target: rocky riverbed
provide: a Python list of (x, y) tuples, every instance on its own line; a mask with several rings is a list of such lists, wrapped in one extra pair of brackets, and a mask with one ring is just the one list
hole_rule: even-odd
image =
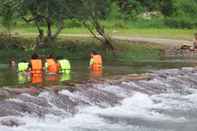
[(116, 76), (109, 78), (103, 78), (99, 80), (92, 80), (69, 84), (63, 86), (45, 87), (9, 88), (5, 87), (0, 90), (1, 101), (0, 102), (0, 130), (5, 131), (66, 131), (90, 131), (94, 130), (99, 131), (126, 131), (130, 130), (139, 131), (195, 131), (197, 127), (195, 123), (197, 122), (197, 68), (183, 68), (181, 69), (174, 69), (154, 71), (144, 74), (133, 74), (122, 76)]

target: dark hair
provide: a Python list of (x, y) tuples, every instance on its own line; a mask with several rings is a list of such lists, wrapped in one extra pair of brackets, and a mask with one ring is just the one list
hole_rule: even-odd
[(95, 50), (93, 50), (90, 52), (94, 55), (97, 55), (99, 53)]
[(38, 59), (39, 58), (38, 54), (34, 53), (33, 53), (31, 57), (33, 59)]
[(50, 59), (50, 58), (54, 58), (54, 56), (51, 52), (51, 54), (49, 54), (47, 58)]

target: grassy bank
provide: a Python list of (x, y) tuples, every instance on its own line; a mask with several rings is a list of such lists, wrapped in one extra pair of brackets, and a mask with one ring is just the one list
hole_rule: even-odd
[(160, 59), (161, 47), (159, 46), (153, 45), (137, 44), (130, 44), (123, 41), (124, 42), (115, 42), (116, 53), (115, 56), (109, 51), (105, 51), (97, 40), (90, 38), (74, 38), (60, 39), (52, 45), (48, 47), (40, 48), (33, 50), (28, 46), (35, 43), (34, 39), (28, 38), (21, 38), (16, 37), (18, 38), (13, 38), (10, 40), (6, 40), (2, 38), (0, 40), (0, 56), (1, 62), (7, 63), (8, 61), (11, 57), (15, 57), (17, 61), (21, 61), (30, 59), (32, 53), (36, 52), (40, 55), (44, 57), (49, 54), (52, 53), (56, 55), (57, 56), (63, 56), (71, 60), (89, 60), (89, 54), (92, 49), (95, 49), (100, 52), (103, 56), (105, 61), (116, 61), (129, 62), (145, 60), (156, 60)]
[[(157, 20), (131, 21), (126, 22), (119, 20), (121, 21), (115, 20), (117, 21), (105, 21), (101, 22), (105, 25), (107, 31), (112, 35), (127, 36), (135, 36), (148, 37), (165, 38), (178, 39), (182, 39), (191, 40), (193, 37), (193, 35), (196, 31), (196, 29), (182, 29), (170, 28), (166, 26), (164, 26), (162, 22)], [(28, 24), (21, 21), (20, 21), (13, 27), (12, 32), (13, 34), (17, 34), (22, 36), (25, 37), (33, 37), (37, 36), (37, 31), (35, 25), (31, 24)], [(78, 21), (66, 21), (65, 24), (65, 28), (62, 32), (60, 36), (65, 37), (66, 35), (79, 34), (89, 34), (88, 30), (81, 25)], [(0, 32), (4, 32), (6, 31), (1, 25), (0, 28)], [(46, 26), (42, 28), (46, 30)], [(52, 29), (55, 30), (55, 28)]]
[[(192, 40), (193, 36), (193, 35), (196, 31), (197, 30), (187, 29), (178, 29), (162, 28), (164, 29), (156, 28), (147, 28), (149, 29), (143, 28), (140, 29), (136, 28), (131, 28), (129, 29), (109, 29), (107, 30), (109, 34), (113, 35), (124, 36), (136, 36), (145, 37), (162, 38), (177, 39)], [(13, 34), (17, 34), (26, 37), (33, 37), (37, 36), (37, 30), (31, 27), (28, 27), (24, 28), (16, 28), (13, 30)], [(74, 34), (74, 35), (79, 34), (90, 34), (87, 29), (83, 28), (66, 28), (68, 29), (64, 29), (60, 35), (62, 37), (68, 36)], [(0, 28), (0, 29), (3, 33), (3, 29)]]

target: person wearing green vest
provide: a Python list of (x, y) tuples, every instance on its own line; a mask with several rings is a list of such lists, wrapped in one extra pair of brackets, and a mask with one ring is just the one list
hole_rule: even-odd
[(62, 74), (66, 73), (69, 74), (71, 70), (71, 65), (69, 61), (70, 60), (64, 59), (58, 59), (58, 62), (60, 66), (60, 71), (59, 69), (60, 73), (64, 73)]
[(59, 71), (61, 74), (60, 80), (61, 82), (70, 80), (71, 78), (70, 74), (71, 70), (71, 66), (70, 61), (61, 57), (58, 57), (58, 62), (60, 66), (60, 70)]
[(26, 71), (28, 70), (29, 64), (28, 62), (19, 62), (17, 66), (18, 67), (17, 72), (18, 70), (18, 80), (19, 84), (23, 84), (27, 82), (28, 80), (26, 72), (27, 73)]
[(18, 65), (18, 72), (26, 72), (28, 68), (29, 64), (28, 62), (19, 62)]

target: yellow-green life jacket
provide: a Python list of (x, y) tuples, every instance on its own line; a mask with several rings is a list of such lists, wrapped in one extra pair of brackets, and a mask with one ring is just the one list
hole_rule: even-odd
[(18, 72), (23, 72), (27, 70), (28, 68), (29, 63), (25, 62), (22, 62), (18, 63)]
[[(70, 60), (64, 59), (60, 60), (58, 60), (59, 65), (60, 63), (60, 69), (61, 67), (60, 72), (65, 73), (63, 72), (67, 73), (67, 70), (71, 70), (71, 65), (69, 61)], [(69, 73), (69, 72), (68, 71), (68, 73)]]

